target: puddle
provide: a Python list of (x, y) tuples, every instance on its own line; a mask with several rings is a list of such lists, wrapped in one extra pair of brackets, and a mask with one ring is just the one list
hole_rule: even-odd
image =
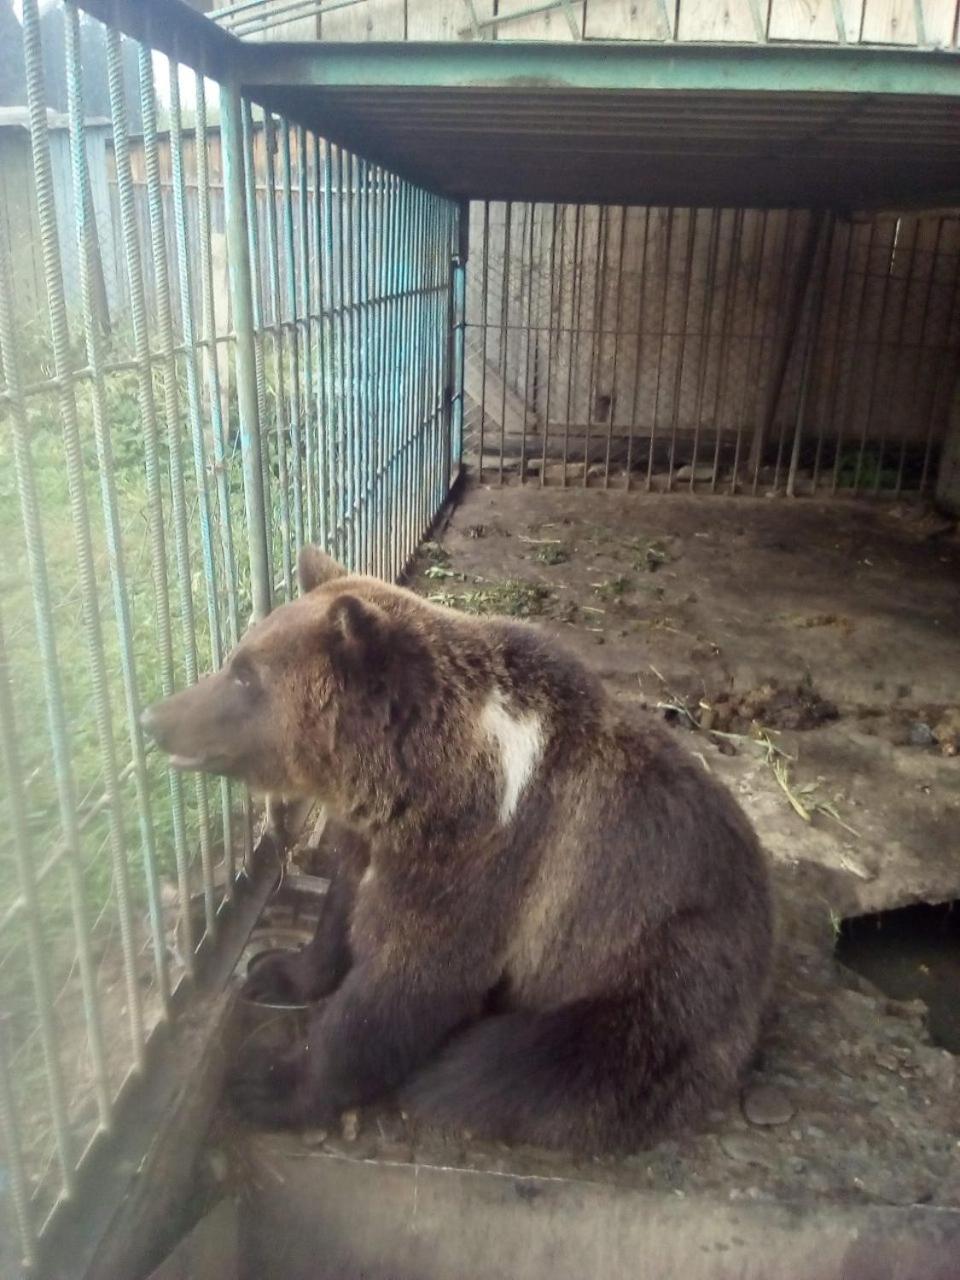
[(941, 904), (918, 904), (904, 908), (846, 919), (842, 923), (835, 954), (839, 962), (867, 979), (892, 998), (899, 1000), (923, 999), (929, 1009), (928, 1026), (933, 1043), (960, 1055), (960, 901)]

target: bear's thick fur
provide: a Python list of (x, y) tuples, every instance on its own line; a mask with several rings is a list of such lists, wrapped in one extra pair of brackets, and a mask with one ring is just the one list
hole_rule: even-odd
[(143, 723), (178, 766), (236, 777), (265, 792), (318, 799), (344, 830), (343, 856), (316, 939), (305, 951), (254, 971), (256, 989), (326, 999), (318, 1008), (304, 1050), (287, 1060), (249, 1067), (237, 1083), (236, 1097), (248, 1115), (270, 1123), (329, 1123), (343, 1110), (393, 1093), (416, 1116), (486, 1137), (597, 1152), (635, 1148), (696, 1117), (730, 1091), (753, 1051), (771, 963), (771, 901), (764, 859), (750, 825), (730, 795), (652, 719), (614, 704), (587, 668), (529, 625), (464, 616), (372, 578), (350, 575), (314, 547), (300, 561), (302, 596), (251, 628), (221, 671), (146, 711)]

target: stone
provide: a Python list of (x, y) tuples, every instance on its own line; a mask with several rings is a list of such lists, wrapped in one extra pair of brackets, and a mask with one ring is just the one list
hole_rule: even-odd
[(742, 1101), (742, 1109), (747, 1120), (754, 1125), (763, 1126), (779, 1125), (787, 1123), (795, 1113), (795, 1108), (787, 1094), (782, 1090), (770, 1085), (756, 1085), (745, 1090)]
[(943, 1092), (952, 1092), (956, 1082), (957, 1065), (955, 1056), (946, 1050), (930, 1046), (921, 1046), (914, 1050), (913, 1056), (918, 1069)]
[(780, 1154), (772, 1144), (750, 1134), (732, 1134), (721, 1135), (720, 1142), (721, 1148), (728, 1157), (736, 1162), (771, 1169), (777, 1169), (781, 1163)]
[(710, 465), (698, 465), (694, 468), (691, 464), (687, 464), (680, 467), (674, 474), (675, 480), (681, 481), (686, 480), (688, 481), (692, 479), (696, 482), (700, 482), (711, 481), (713, 477), (713, 467)]
[(923, 722), (915, 722), (910, 725), (908, 733), (908, 740), (911, 746), (926, 747), (936, 745), (937, 740), (930, 726)]
[(359, 1132), (359, 1116), (358, 1111), (353, 1110), (343, 1113), (341, 1120), (341, 1135), (344, 1142), (351, 1143), (356, 1142)]

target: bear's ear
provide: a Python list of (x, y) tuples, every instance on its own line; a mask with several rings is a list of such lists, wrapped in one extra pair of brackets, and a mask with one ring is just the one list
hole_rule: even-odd
[(347, 576), (347, 571), (318, 547), (312, 544), (307, 544), (301, 549), (298, 560), (298, 577), (301, 594), (306, 595), (317, 587), (336, 578)]
[(388, 621), (381, 609), (346, 593), (335, 600), (328, 615), (333, 637), (333, 660), (347, 673), (354, 675), (364, 672), (379, 674), (389, 654)]

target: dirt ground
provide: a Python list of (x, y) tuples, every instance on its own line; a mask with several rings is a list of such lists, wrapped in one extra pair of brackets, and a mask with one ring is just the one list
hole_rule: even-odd
[(585, 658), (619, 699), (640, 703), (671, 720), (686, 746), (732, 789), (752, 819), (771, 858), (780, 907), (778, 976), (757, 1064), (742, 1098), (712, 1116), (707, 1127), (621, 1161), (596, 1161), (585, 1167), (537, 1152), (461, 1146), (454, 1150), (408, 1131), (401, 1118), (383, 1113), (348, 1119), (345, 1135), (282, 1139), (356, 1155), (532, 1173), (583, 1175), (679, 1195), (714, 1194), (733, 1199), (960, 1205), (960, 1115), (956, 1056), (930, 1044), (922, 1002), (898, 1003), (836, 963), (833, 951), (841, 917), (920, 901), (943, 902), (960, 897), (960, 756), (955, 755), (960, 691), (960, 540), (938, 520), (913, 508), (852, 503), (609, 493), (597, 490), (472, 487), (418, 561), (410, 585), (462, 607), (528, 615)]

